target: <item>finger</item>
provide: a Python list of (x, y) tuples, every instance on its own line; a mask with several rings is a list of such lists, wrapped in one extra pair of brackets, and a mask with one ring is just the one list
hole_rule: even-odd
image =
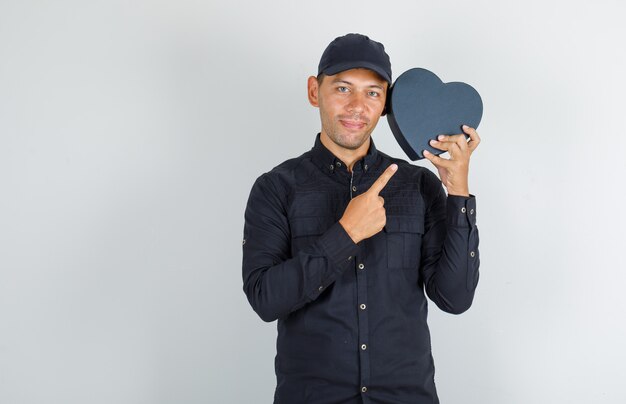
[(437, 167), (450, 168), (451, 164), (450, 160), (441, 158), (426, 150), (423, 150), (423, 155)]
[[(468, 141), (465, 134), (459, 134), (457, 135), (448, 135), (450, 136), (443, 135), (439, 135), (438, 139), (444, 139), (440, 142), (445, 143), (450, 145), (454, 144), (458, 145), (461, 150), (467, 150), (468, 148)], [(450, 147), (444, 150), (450, 150)]]
[(466, 137), (464, 136), (466, 135), (459, 135), (459, 136), (454, 143), (454, 145), (458, 146), (459, 149), (464, 151), (468, 149), (468, 142)]
[(463, 125), (463, 129), (465, 133), (466, 133), (470, 136), (470, 140), (468, 143), (469, 150), (472, 151), (478, 146), (481, 140), (481, 139), (476, 130), (466, 125)]
[(459, 143), (454, 143), (450, 145), (450, 149), (448, 151), (452, 160), (457, 160), (462, 156), (467, 153), (464, 153), (463, 147), (467, 150), (467, 145), (462, 147)]
[(443, 142), (439, 141), (432, 139), (434, 140), (430, 140), (429, 144), (433, 147), (434, 147), (440, 150), (447, 151), (449, 148), (451, 143), (447, 142)]
[(462, 139), (466, 141), (467, 137), (463, 134), (458, 134), (454, 135), (439, 135), (437, 138), (438, 141), (449, 143), (455, 143)]
[(372, 192), (378, 195), (386, 185), (391, 177), (394, 175), (397, 170), (398, 166), (395, 164), (391, 164), (379, 177), (372, 185), (367, 192)]
[(381, 206), (384, 206), (384, 198), (380, 196), (378, 196), (378, 198), (381, 204)]
[[(461, 155), (457, 152), (460, 151), (467, 152), (467, 140), (465, 140), (465, 135), (456, 135), (446, 136), (446, 141), (440, 142), (440, 146), (434, 146), (439, 149), (444, 150), (448, 152), (452, 158), (457, 158)], [(454, 152), (457, 155), (453, 155)]]

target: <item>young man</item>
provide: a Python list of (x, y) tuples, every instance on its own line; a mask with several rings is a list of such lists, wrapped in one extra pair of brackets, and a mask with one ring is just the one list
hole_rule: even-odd
[(308, 78), (308, 99), (320, 112), (321, 128), (310, 151), (286, 161), (258, 178), (252, 188), (245, 213), (243, 248), (243, 288), (252, 307), (264, 321), (278, 320), (275, 403), (438, 403), (428, 327), (426, 294), (443, 311), (459, 314), (470, 307), (478, 280), (479, 260), (475, 197), (468, 192), (468, 159), (480, 140), (473, 128), (463, 128), (470, 137), (469, 143), (463, 134), (442, 137), (432, 145), (449, 153), (449, 160), (426, 153), (426, 157), (437, 167), (441, 181), (429, 170), (389, 156), (376, 149), (371, 134), (384, 110), (387, 91), (391, 82), (391, 64), (382, 44), (358, 34), (350, 34), (333, 40), (322, 55), (317, 76)]

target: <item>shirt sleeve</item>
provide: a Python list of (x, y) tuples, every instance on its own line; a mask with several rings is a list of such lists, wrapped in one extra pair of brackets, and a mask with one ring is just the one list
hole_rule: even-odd
[(341, 224), (336, 222), (308, 246), (291, 258), (291, 232), (285, 206), (286, 195), (279, 192), (267, 173), (257, 179), (253, 186), (246, 206), (243, 245), (243, 262), (242, 266), (243, 288), (249, 302), (257, 314), (265, 321), (269, 322), (285, 316), (317, 298), (331, 284), (354, 262), (353, 257), (358, 253), (359, 245), (354, 243)]
[(427, 203), (425, 219), (425, 229), (422, 246), (422, 256), (421, 267), (426, 291), (430, 299), (440, 308), (444, 311), (455, 314), (459, 314), (467, 310), (471, 306), (479, 277), (479, 253), (478, 249), (479, 239), (478, 229), (476, 225), (476, 199), (474, 195), (467, 197), (450, 195), (446, 196), (440, 181), (434, 174), (430, 173), (424, 180), (424, 193)]

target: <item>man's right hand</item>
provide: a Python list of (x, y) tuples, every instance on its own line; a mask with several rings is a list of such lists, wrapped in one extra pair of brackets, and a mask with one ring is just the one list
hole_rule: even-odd
[(391, 164), (372, 185), (367, 191), (351, 200), (346, 208), (342, 217), (339, 222), (343, 227), (355, 243), (359, 242), (374, 235), (382, 230), (386, 223), (386, 215), (384, 207), (384, 199), (379, 194), (386, 185), (391, 177), (394, 175), (398, 168), (396, 164)]

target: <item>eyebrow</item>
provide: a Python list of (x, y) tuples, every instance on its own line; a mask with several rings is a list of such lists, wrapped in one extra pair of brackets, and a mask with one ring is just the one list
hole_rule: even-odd
[[(353, 85), (354, 84), (350, 82), (345, 80), (335, 78), (332, 82), (332, 84), (340, 83), (344, 83), (349, 85)], [(382, 90), (384, 90), (384, 88), (380, 85), (376, 84), (372, 84), (367, 87), (369, 88), (378, 88)]]

